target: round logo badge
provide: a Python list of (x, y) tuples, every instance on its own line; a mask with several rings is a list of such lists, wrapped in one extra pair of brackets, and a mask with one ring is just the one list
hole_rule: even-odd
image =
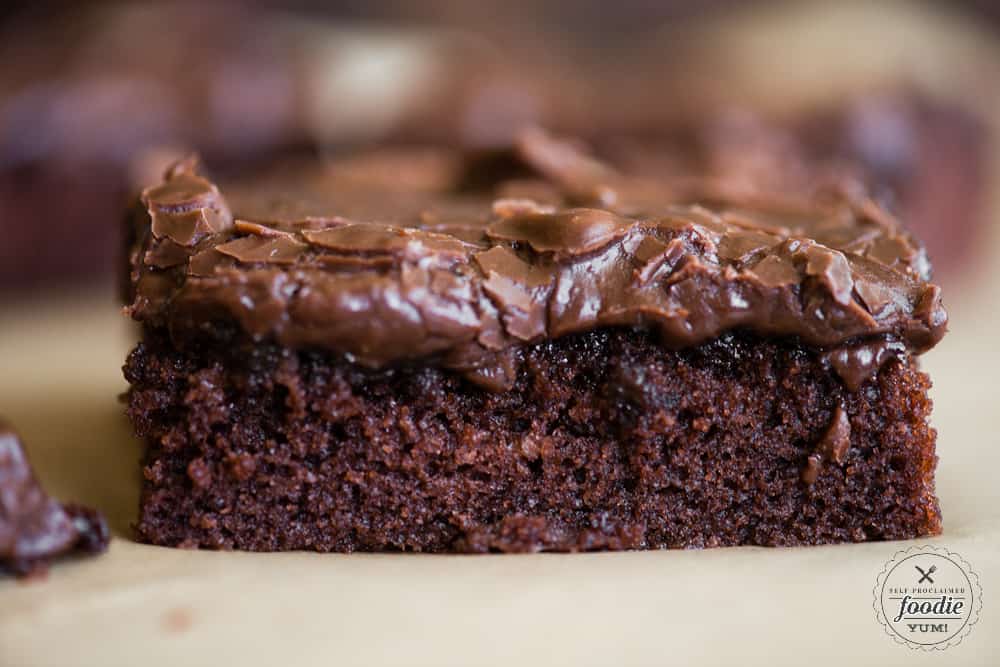
[(879, 574), (874, 591), (874, 608), (876, 617), (893, 639), (908, 646), (925, 650), (942, 650), (959, 643), (969, 632), (978, 619), (982, 604), (982, 592), (978, 576), (961, 556), (940, 547), (921, 546), (898, 552)]

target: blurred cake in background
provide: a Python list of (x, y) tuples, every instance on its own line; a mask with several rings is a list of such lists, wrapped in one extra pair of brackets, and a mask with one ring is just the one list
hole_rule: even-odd
[(986, 190), (987, 154), (984, 144), (988, 130), (976, 115), (959, 106), (934, 101), (912, 89), (901, 87), (889, 91), (859, 94), (840, 103), (797, 112), (786, 119), (749, 111), (747, 107), (727, 107), (699, 118), (626, 131), (601, 133), (595, 140), (603, 150), (621, 156), (635, 173), (658, 177), (665, 182), (704, 181), (706, 187), (782, 195), (854, 182), (883, 207), (897, 215), (929, 245), (936, 266), (947, 274), (975, 243), (975, 234), (954, 233), (957, 228), (969, 229), (982, 221)]
[(0, 233), (0, 290), (48, 281), (99, 280), (113, 275), (119, 212), (133, 188), (180, 153), (197, 150), (215, 170), (224, 172), (277, 155), (377, 140), (400, 131), (415, 118), (429, 118), (431, 106), (459, 96), (468, 72), (490, 73), (493, 54), (480, 40), (445, 32), (343, 27), (226, 3), (173, 3), (158, 5), (113, 5), (69, 10), (54, 17), (35, 13), (9, 20), (0, 33)]
[[(420, 10), (386, 7), (381, 15), (354, 13), (383, 23), (344, 24), (319, 11), (296, 13), (235, 3), (71, 6), (55, 18), (37, 13), (5, 21), (0, 37), (0, 293), (30, 285), (99, 282), (113, 275), (119, 211), (136, 183), (146, 182), (173, 157), (195, 149), (215, 174), (226, 175), (280, 155), (338, 151), (361, 144), (442, 142), (489, 151), (506, 147), (526, 124), (582, 136), (602, 150), (627, 154), (634, 171), (661, 178), (666, 187), (694, 179), (763, 192), (801, 189), (803, 179), (818, 183), (833, 174), (855, 178), (924, 237), (945, 281), (977, 237), (954, 229), (980, 221), (992, 130), (979, 118), (998, 98), (987, 82), (1000, 80), (993, 36), (966, 19), (909, 4), (768, 3), (744, 9), (722, 1), (725, 12), (693, 14), (679, 9), (603, 33), (588, 28), (586, 15), (560, 31), (543, 8), (493, 21), (440, 1)], [(352, 16), (352, 3), (337, 3), (341, 16)], [(429, 21), (432, 11), (454, 20)]]
[(666, 25), (636, 47), (635, 60), (652, 64), (644, 76), (671, 82), (686, 93), (670, 101), (635, 78), (630, 84), (635, 110), (628, 122), (631, 126), (664, 127), (663, 116), (699, 118), (709, 109), (738, 107), (751, 110), (773, 128), (789, 129), (806, 156), (853, 169), (927, 244), (939, 281), (956, 281), (986, 255), (975, 254), (989, 231), (988, 218), (1000, 169), (996, 147), (998, 131), (995, 109), (1000, 105), (1000, 42), (996, 28), (960, 11), (961, 3), (887, 1), (879, 3), (827, 2), (769, 2), (727, 11), (724, 19)]

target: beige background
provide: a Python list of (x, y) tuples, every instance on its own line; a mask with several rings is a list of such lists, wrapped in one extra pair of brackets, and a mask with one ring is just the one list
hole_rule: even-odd
[[(0, 580), (0, 666), (69, 665), (328, 665), (339, 664), (506, 665), (719, 664), (1000, 665), (1000, 456), (1000, 310), (1000, 263), (977, 262), (944, 287), (952, 331), (923, 361), (934, 379), (935, 423), (940, 431), (938, 489), (945, 518), (945, 533), (935, 540), (795, 549), (750, 548), (619, 554), (457, 557), (394, 555), (247, 554), (180, 551), (136, 545), (128, 537), (137, 502), (139, 446), (132, 438), (116, 397), (125, 387), (119, 369), (129, 346), (130, 333), (109, 292), (64, 295), (0, 307), (0, 409), (21, 431), (41, 479), (56, 496), (92, 504), (107, 513), (115, 534), (109, 553), (97, 559), (59, 563), (43, 581)], [(878, 573), (896, 551), (929, 542), (960, 553), (978, 573), (986, 596), (981, 618), (963, 643), (942, 653), (922, 653), (894, 643), (874, 618), (872, 593)], [(994, 224), (981, 239), (980, 249), (1000, 248), (1000, 226)], [(842, 50), (843, 40), (816, 40)], [(935, 32), (929, 23), (912, 34)]]

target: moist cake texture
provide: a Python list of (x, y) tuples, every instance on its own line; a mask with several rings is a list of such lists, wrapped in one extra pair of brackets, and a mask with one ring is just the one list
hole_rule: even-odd
[(660, 180), (594, 156), (576, 143), (531, 130), (511, 150), (476, 158), (439, 151), (382, 151), (320, 166), (289, 167), (254, 181), (217, 186), (200, 174), (194, 161), (180, 163), (144, 194), (129, 227), (128, 311), (143, 326), (143, 340), (127, 359), (128, 413), (147, 445), (138, 535), (153, 544), (239, 549), (510, 551), (802, 544), (904, 538), (940, 532), (940, 517), (933, 489), (934, 433), (929, 424), (928, 381), (915, 357), (941, 340), (947, 320), (922, 247), (852, 179), (811, 183), (793, 196), (696, 179)]
[(327, 550), (514, 551), (806, 544), (904, 538), (938, 532), (940, 521), (933, 490), (933, 432), (928, 426), (927, 377), (905, 362), (893, 360), (860, 392), (852, 393), (804, 348), (731, 334), (690, 350), (664, 351), (650, 334), (619, 330), (577, 334), (525, 348), (518, 353), (519, 377), (515, 390), (486, 392), (450, 373), (431, 367), (375, 372), (313, 352), (292, 353), (282, 348), (231, 343), (179, 352), (164, 338), (148, 338), (129, 357), (130, 415), (148, 442), (142, 510), (138, 525), (141, 538), (157, 544), (262, 550), (307, 549)]

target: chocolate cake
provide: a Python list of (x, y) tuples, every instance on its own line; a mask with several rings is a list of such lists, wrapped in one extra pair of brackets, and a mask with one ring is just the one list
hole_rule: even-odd
[(668, 181), (631, 173), (625, 160), (592, 154), (578, 142), (530, 130), (508, 151), (487, 156), (387, 150), (330, 163), (287, 168), (252, 181), (215, 184), (192, 159), (177, 164), (142, 196), (131, 219), (127, 312), (142, 326), (142, 339), (126, 360), (127, 412), (146, 447), (138, 538), (155, 545), (256, 550), (487, 552), (813, 544), (911, 538), (939, 533), (942, 521), (934, 491), (935, 433), (928, 423), (930, 382), (916, 359), (943, 337), (947, 319), (922, 246), (854, 180), (830, 180), (781, 197), (692, 179)]
[(97, 553), (104, 551), (109, 543), (109, 532), (104, 518), (94, 510), (76, 505), (63, 505), (48, 496), (36, 479), (16, 434), (9, 425), (0, 420), (0, 572), (8, 571), (20, 576), (36, 574), (45, 570), (47, 563), (56, 557), (74, 552)]

